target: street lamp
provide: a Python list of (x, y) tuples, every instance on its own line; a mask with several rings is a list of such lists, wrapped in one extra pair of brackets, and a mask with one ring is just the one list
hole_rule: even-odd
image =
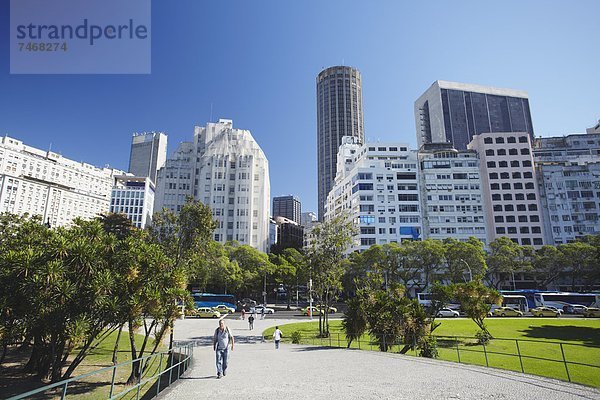
[(469, 282), (473, 281), (472, 280), (472, 271), (469, 265), (464, 259), (460, 259), (460, 261), (462, 261), (466, 266), (469, 272), (469, 276), (470, 278)]

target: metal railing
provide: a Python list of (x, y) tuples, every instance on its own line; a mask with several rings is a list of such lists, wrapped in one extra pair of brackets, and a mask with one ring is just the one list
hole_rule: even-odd
[[(528, 339), (494, 338), (487, 343), (479, 341), (477, 337), (431, 335), (436, 341), (440, 359), (460, 363), (486, 366), (549, 377), (596, 386), (600, 386), (600, 379), (592, 378), (600, 375), (600, 346), (593, 344), (586, 345), (582, 344)], [(381, 351), (383, 347), (388, 352), (401, 353), (407, 346), (411, 347), (406, 355), (417, 355), (416, 339), (385, 335), (381, 335), (376, 338), (364, 334), (352, 342), (350, 348), (362, 350)], [(347, 348), (348, 344), (345, 333), (333, 333), (326, 337), (300, 335), (299, 344)], [(291, 342), (290, 334), (284, 341)]]
[[(9, 398), (8, 400), (26, 399), (41, 394), (50, 393), (54, 396), (59, 396), (64, 400), (68, 395), (70, 385), (84, 382), (91, 377), (106, 374), (111, 376), (110, 383), (106, 383), (108, 394), (106, 398), (110, 400), (123, 398), (128, 394), (137, 400), (149, 392), (140, 392), (143, 386), (150, 384), (149, 391), (153, 389), (151, 385), (156, 385), (155, 392), (152, 397), (159, 394), (161, 390), (165, 388), (180, 377), (189, 367), (193, 359), (193, 342), (175, 347), (168, 351), (156, 353), (120, 363), (48, 385)], [(125, 384), (117, 381), (117, 372), (119, 368), (130, 368), (133, 363), (139, 363), (141, 371), (134, 384), (126, 385), (126, 389), (116, 393), (117, 386)], [(146, 376), (154, 370), (157, 371), (151, 376)]]

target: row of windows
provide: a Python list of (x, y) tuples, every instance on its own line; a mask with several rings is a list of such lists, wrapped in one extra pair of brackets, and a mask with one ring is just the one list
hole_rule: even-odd
[[(510, 162), (510, 167), (520, 167), (518, 166), (526, 167), (530, 167), (533, 165), (532, 164), (531, 160), (525, 160), (521, 162), (517, 160), (513, 160), (511, 161)], [(509, 165), (508, 161), (500, 161), (497, 163), (494, 161), (488, 161), (487, 163), (487, 167), (490, 168), (496, 168), (497, 165), (500, 168), (507, 168)]]
[[(499, 149), (496, 151), (493, 149), (486, 149), (485, 154), (487, 156), (492, 156), (496, 155), (501, 156), (507, 155), (507, 150), (505, 149)], [(518, 155), (519, 153), (519, 149), (514, 148), (510, 148), (509, 150), (508, 148), (508, 154), (511, 155)], [(520, 154), (523, 155), (528, 155), (531, 153), (530, 152), (529, 148), (521, 148), (520, 150)]]
[[(499, 174), (494, 172), (493, 173), (489, 173), (489, 179), (491, 180), (498, 179), (500, 176), (500, 179), (509, 179), (511, 178), (511, 174), (507, 172), (503, 172)], [(512, 179), (520, 179), (522, 178), (529, 179), (533, 178), (533, 173), (531, 172), (523, 172), (523, 175), (519, 172), (513, 172), (512, 174)]]
[[(507, 143), (517, 143), (517, 138), (513, 136), (508, 136), (506, 142)], [(495, 143), (500, 144), (501, 144), (505, 143), (504, 137), (500, 136), (494, 138), (495, 139)], [(518, 142), (521, 143), (528, 143), (527, 136), (519, 136), (518, 138)], [(491, 144), (493, 143), (493, 139), (492, 137), (488, 137), (484, 138), (484, 143), (487, 144)]]

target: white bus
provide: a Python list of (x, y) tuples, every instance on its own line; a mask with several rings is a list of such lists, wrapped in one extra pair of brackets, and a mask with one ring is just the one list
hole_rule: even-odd
[[(427, 308), (431, 306), (431, 293), (424, 292), (422, 293), (417, 293), (417, 297), (418, 303), (422, 305), (423, 307)], [(460, 309), (460, 305), (461, 304), (456, 301), (453, 300), (449, 302), (451, 303), (445, 304), (445, 307), (455, 310), (459, 310)]]
[(522, 295), (502, 295), (502, 307), (511, 307), (521, 311), (525, 313), (529, 311), (529, 307), (528, 306), (526, 297)]
[(596, 307), (600, 306), (600, 294), (588, 293), (577, 293), (560, 292), (556, 293), (535, 293), (534, 298), (536, 306), (550, 306), (555, 307), (561, 310), (566, 310), (569, 305), (582, 305), (588, 307)]

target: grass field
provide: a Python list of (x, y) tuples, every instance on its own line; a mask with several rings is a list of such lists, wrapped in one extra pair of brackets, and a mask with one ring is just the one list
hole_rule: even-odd
[[(494, 338), (485, 348), (469, 337), (473, 337), (478, 330), (477, 326), (469, 319), (440, 319), (441, 325), (433, 332), (438, 338), (439, 358), (445, 360), (466, 363), (483, 365), (560, 379), (600, 387), (600, 319), (493, 318), (487, 319), (487, 325)], [(301, 333), (302, 343), (340, 347), (346, 347), (347, 343), (339, 320), (330, 321), (331, 337), (323, 339), (317, 338), (318, 322), (310, 322), (289, 324), (280, 327), (284, 334), (284, 340), (289, 342), (292, 332), (297, 331)], [(360, 340), (352, 343), (351, 347), (376, 351), (377, 347), (368, 335), (364, 335)], [(263, 333), (268, 337), (272, 335), (273, 327)], [(399, 352), (400, 346), (393, 346), (390, 351)], [(567, 363), (566, 368), (563, 360), (563, 352)], [(416, 355), (414, 351), (410, 351), (406, 354)]]
[[(21, 354), (13, 352), (5, 363), (5, 367), (0, 374), (0, 392), (4, 395), (11, 396), (25, 392), (44, 385), (36, 379), (20, 372), (22, 365), (29, 353)], [(89, 376), (79, 381), (69, 384), (67, 394), (69, 398), (80, 399), (104, 399), (108, 398), (112, 376), (112, 369), (102, 373)], [(73, 377), (78, 376), (107, 367), (112, 365), (112, 354), (117, 335), (115, 333), (110, 336), (83, 361), (74, 372)], [(131, 364), (116, 368), (114, 395), (132, 388), (125, 383), (131, 371)], [(160, 362), (160, 355), (151, 358), (141, 380), (154, 376), (158, 371), (160, 365), (163, 371), (168, 363), (166, 355)], [(118, 359), (119, 363), (131, 360), (128, 332), (123, 332), (120, 338)], [(141, 386), (140, 397), (154, 385), (156, 378)], [(120, 398), (127, 399), (132, 399), (137, 396), (137, 388)], [(139, 350), (144, 337), (136, 334), (136, 343)], [(50, 398), (56, 397), (56, 392), (49, 392), (43, 397)], [(163, 352), (167, 348), (162, 344), (160, 348)]]

